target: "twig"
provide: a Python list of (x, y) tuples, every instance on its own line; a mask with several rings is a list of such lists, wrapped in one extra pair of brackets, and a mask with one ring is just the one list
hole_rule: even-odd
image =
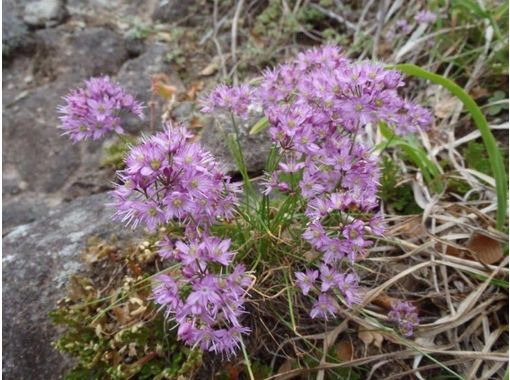
[[(215, 29), (218, 30), (220, 29), (228, 18), (228, 16), (230, 12), (226, 13), (217, 24), (216, 27), (214, 27), (205, 34), (204, 35), (199, 42), (198, 45), (201, 46), (205, 44), (209, 38), (212, 38), (215, 32)], [(214, 12), (213, 15), (214, 17)]]
[(218, 31), (221, 26), (217, 21), (218, 17), (218, 0), (214, 0), (213, 17), (213, 33), (212, 38), (215, 44), (218, 55), (219, 56), (222, 68), (222, 74), (223, 78), (227, 78), (227, 71), (226, 67), (225, 58), (222, 51), (221, 45), (218, 40), (217, 37), (217, 33)]
[(236, 53), (237, 43), (237, 28), (239, 19), (244, 2), (244, 0), (238, 0), (232, 24), (231, 48), (232, 60), (232, 64), (235, 69), (233, 73), (233, 81), (234, 85), (238, 85), (237, 66), (237, 57)]
[(353, 45), (356, 45), (359, 39), (359, 34), (361, 30), (361, 27), (365, 19), (365, 17), (368, 11), (373, 4), (375, 0), (369, 0), (367, 4), (364, 8), (362, 12), (359, 20), (356, 26), (353, 39)]
[(372, 49), (372, 59), (376, 60), (377, 56), (377, 49), (385, 19), (384, 17), (386, 10), (386, 2), (384, 1), (380, 1), (379, 6), (377, 13), (377, 26), (376, 33), (374, 37)]
[(343, 17), (329, 10), (324, 8), (317, 4), (313, 3), (309, 5), (313, 8), (314, 8), (320, 12), (346, 26), (350, 29), (354, 31), (356, 30), (356, 25), (355, 25)]

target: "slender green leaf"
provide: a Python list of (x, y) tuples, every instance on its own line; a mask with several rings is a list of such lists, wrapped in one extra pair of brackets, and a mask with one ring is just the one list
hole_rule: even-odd
[(244, 359), (244, 363), (248, 371), (248, 372), (250, 379), (251, 380), (255, 380), (254, 374), (253, 374), (251, 362), (248, 354), (243, 340), (241, 336), (240, 335), (241, 346), (243, 354)]
[(471, 115), (477, 127), (480, 131), (483, 141), (487, 150), (492, 172), (496, 182), (496, 190), (498, 207), (497, 212), (497, 222), (496, 227), (500, 230), (504, 229), (507, 213), (507, 197), (508, 193), (507, 184), (507, 175), (500, 150), (499, 150), (495, 139), (482, 112), (474, 100), (460, 87), (452, 81), (440, 75), (432, 73), (417, 66), (412, 64), (399, 64), (394, 67), (406, 74), (429, 80), (442, 86), (448, 90), (460, 100)]
[(380, 123), (379, 125), (382, 135), (387, 139), (387, 143), (380, 144), (377, 148), (381, 149), (386, 147), (397, 146), (401, 147), (409, 157), (419, 168), (426, 181), (435, 192), (441, 192), (445, 185), (442, 183), (441, 172), (435, 163), (429, 159), (425, 151), (420, 147), (411, 141), (396, 136), (392, 130), (384, 123)]
[(245, 163), (242, 151), (237, 135), (233, 133), (229, 133), (227, 136), (227, 145), (238, 169), (243, 179), (244, 186), (246, 191), (248, 195), (253, 196), (255, 194)]
[(268, 117), (264, 117), (259, 120), (255, 124), (252, 128), (249, 133), (250, 135), (254, 135), (259, 133), (264, 130), (269, 126), (269, 122), (267, 118)]

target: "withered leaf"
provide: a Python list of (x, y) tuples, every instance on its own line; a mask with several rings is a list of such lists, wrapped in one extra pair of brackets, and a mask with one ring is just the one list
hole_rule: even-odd
[(204, 77), (213, 75), (219, 69), (220, 65), (219, 66), (220, 62), (219, 56), (218, 58), (214, 58), (205, 68), (200, 71), (199, 75)]
[(479, 232), (474, 232), (471, 237), (466, 244), (466, 248), (470, 250), (474, 254), (476, 259), (485, 264), (494, 264), (500, 261), (503, 257), (503, 250), (501, 244), (496, 240), (491, 237), (486, 235)]
[(346, 362), (350, 361), (354, 359), (352, 343), (349, 340), (346, 339), (342, 340), (336, 345), (335, 349), (337, 358), (341, 360), (342, 362)]
[(365, 348), (368, 348), (368, 346), (373, 345), (380, 349), (382, 347), (382, 343), (384, 339), (383, 335), (376, 331), (364, 330), (359, 330), (358, 334), (358, 338), (363, 341), (364, 345), (365, 343)]
[(383, 292), (370, 302), (385, 309), (386, 310), (391, 310), (392, 308), (392, 304), (396, 299), (392, 297), (389, 296)]

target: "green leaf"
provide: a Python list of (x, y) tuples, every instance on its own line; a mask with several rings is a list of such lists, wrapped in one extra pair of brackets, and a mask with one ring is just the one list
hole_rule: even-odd
[(453, 6), (465, 9), (467, 11), (471, 12), (478, 17), (483, 18), (489, 18), (489, 14), (481, 8), (479, 4), (476, 1), (472, 0), (458, 0), (453, 2)]
[(415, 143), (397, 136), (395, 134), (386, 124), (381, 122), (379, 125), (382, 135), (389, 141), (385, 144), (381, 144), (385, 147), (394, 146), (400, 146), (413, 162), (418, 166), (426, 181), (431, 187), (433, 191), (440, 192), (444, 189), (444, 184), (442, 181), (441, 172), (437, 165), (429, 159), (425, 151)]
[(242, 151), (237, 135), (234, 133), (229, 133), (227, 136), (227, 145), (230, 152), (240, 173), (242, 177), (246, 192), (251, 196), (255, 194), (245, 163)]
[(497, 220), (496, 227), (500, 230), (504, 229), (507, 213), (507, 175), (500, 150), (499, 150), (494, 137), (482, 112), (474, 100), (460, 87), (452, 81), (440, 75), (432, 73), (417, 66), (412, 64), (399, 64), (394, 67), (406, 74), (429, 80), (442, 86), (448, 90), (462, 102), (470, 114), (481, 134), (484, 143), (488, 153), (492, 172), (496, 182), (496, 189), (498, 209), (497, 210)]
[(250, 135), (254, 135), (259, 133), (266, 129), (269, 125), (269, 121), (268, 121), (267, 117), (262, 117), (264, 118), (259, 119), (252, 128), (249, 133)]
[(508, 110), (509, 107), (508, 100), (506, 100), (506, 94), (502, 91), (499, 90), (494, 92), (493, 96), (489, 99), (489, 104), (485, 107), (487, 107), (487, 113), (492, 116), (496, 116), (497, 115), (503, 110)]

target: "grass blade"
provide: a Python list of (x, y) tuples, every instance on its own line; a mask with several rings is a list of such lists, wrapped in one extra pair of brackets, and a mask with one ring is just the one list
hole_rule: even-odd
[(249, 133), (250, 135), (254, 135), (259, 133), (264, 130), (269, 126), (269, 122), (267, 118), (268, 117), (264, 117), (259, 120), (255, 124), (252, 128)]
[(430, 72), (412, 64), (397, 64), (395, 68), (409, 75), (429, 80), (442, 86), (448, 90), (460, 100), (461, 100), (467, 110), (470, 114), (480, 132), (488, 154), (492, 172), (496, 182), (496, 189), (498, 209), (497, 210), (497, 220), (496, 227), (500, 230), (504, 230), (507, 214), (507, 197), (508, 193), (507, 184), (507, 176), (501, 153), (497, 146), (495, 138), (490, 130), (486, 119), (475, 101), (460, 87), (452, 81), (440, 75)]
[(393, 146), (397, 146), (401, 147), (413, 162), (418, 166), (426, 181), (432, 188), (436, 192), (441, 192), (445, 185), (442, 183), (441, 172), (435, 163), (429, 159), (425, 151), (411, 141), (409, 141), (395, 135), (393, 131), (384, 123), (379, 123), (381, 134), (387, 139), (388, 143), (381, 144), (384, 148)]
[(245, 163), (242, 151), (237, 135), (233, 133), (229, 133), (227, 136), (227, 145), (231, 155), (242, 177), (245, 190), (248, 195), (253, 197), (255, 194)]

